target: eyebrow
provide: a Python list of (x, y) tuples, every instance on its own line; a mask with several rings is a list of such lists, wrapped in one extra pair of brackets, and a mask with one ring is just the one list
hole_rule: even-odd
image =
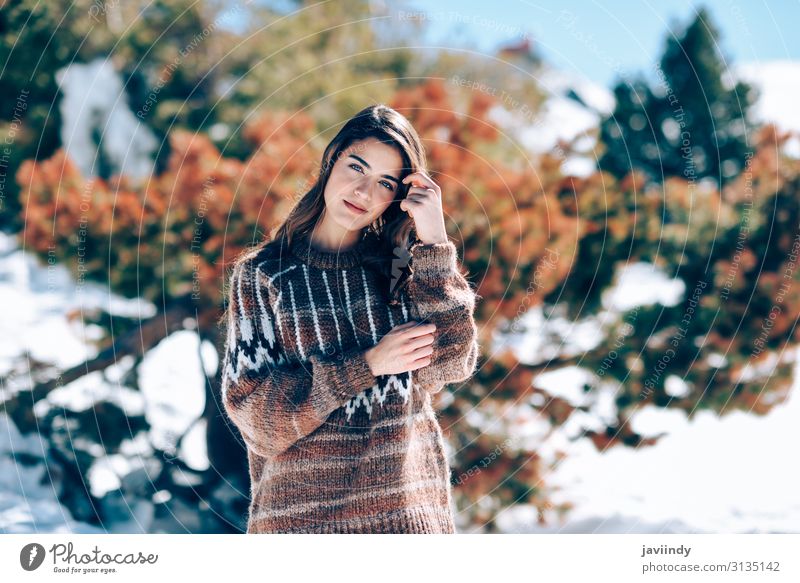
[[(355, 158), (368, 168), (371, 169), (371, 166), (362, 158), (354, 154), (350, 154), (349, 157)], [(396, 177), (386, 174), (381, 177), (393, 180), (399, 187), (400, 181)]]

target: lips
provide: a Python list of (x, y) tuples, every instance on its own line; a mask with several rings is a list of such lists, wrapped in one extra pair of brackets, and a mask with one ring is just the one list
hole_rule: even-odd
[(347, 207), (354, 212), (360, 214), (366, 212), (366, 209), (364, 209), (345, 200), (344, 202)]

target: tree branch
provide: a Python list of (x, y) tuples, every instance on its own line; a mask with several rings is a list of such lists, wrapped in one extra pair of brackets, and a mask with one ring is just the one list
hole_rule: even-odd
[(93, 359), (70, 368), (62, 372), (55, 377), (35, 384), (32, 389), (23, 390), (0, 404), (0, 412), (7, 412), (14, 417), (13, 412), (19, 413), (26, 407), (32, 422), (32, 405), (46, 397), (51, 390), (74, 381), (92, 372), (104, 369), (118, 362), (120, 358), (129, 355), (142, 356), (173, 332), (183, 329), (185, 319), (197, 316), (189, 301), (183, 299), (173, 303), (166, 311), (142, 322), (140, 326), (130, 330), (115, 342), (104, 349)]

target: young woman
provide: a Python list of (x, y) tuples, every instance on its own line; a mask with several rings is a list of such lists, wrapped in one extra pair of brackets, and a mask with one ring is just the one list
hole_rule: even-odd
[(405, 117), (385, 105), (374, 105), (359, 112), (343, 126), (324, 152), (318, 180), (292, 210), (273, 238), (244, 253), (235, 261), (230, 284), (222, 389), (225, 410), (247, 445), (251, 486), (247, 533), (455, 533), (449, 467), (431, 397), (449, 383), (466, 381), (477, 367), (477, 330), (473, 315), (476, 295), (458, 268), (456, 250), (445, 231), (440, 188), (426, 173), (422, 141)]

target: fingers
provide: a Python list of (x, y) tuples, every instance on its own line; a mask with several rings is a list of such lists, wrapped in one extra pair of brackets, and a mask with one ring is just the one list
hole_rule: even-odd
[(416, 348), (407, 355), (411, 361), (415, 361), (422, 358), (426, 358), (430, 356), (434, 351), (433, 345), (429, 343), (430, 344), (421, 345)]
[(419, 186), (423, 188), (430, 188), (435, 190), (437, 186), (433, 179), (424, 172), (423, 171), (419, 171), (410, 174), (401, 181), (405, 184), (409, 184), (409, 180), (413, 186)]
[(434, 342), (435, 338), (433, 333), (428, 333), (409, 339), (405, 345), (408, 350), (413, 352), (421, 347), (426, 347), (430, 345)]
[(404, 336), (408, 339), (413, 339), (420, 336), (431, 335), (436, 329), (435, 324), (429, 323), (425, 324), (415, 323), (415, 326), (409, 327), (402, 331)]
[(423, 201), (421, 197), (413, 195), (402, 200), (400, 204), (400, 209), (410, 214), (414, 207), (422, 205)]
[(389, 333), (398, 336), (395, 347), (396, 353), (396, 362), (403, 361), (408, 370), (415, 370), (431, 364), (431, 356), (434, 351), (433, 344), (435, 340), (434, 333), (437, 325), (427, 322), (420, 322), (412, 320), (394, 327)]
[(404, 200), (417, 200), (421, 201), (427, 198), (436, 194), (435, 190), (431, 188), (412, 187), (408, 192)]
[(423, 355), (419, 358), (412, 360), (410, 366), (410, 370), (416, 370), (424, 367), (429, 365), (432, 361), (432, 357), (428, 353), (427, 355)]

